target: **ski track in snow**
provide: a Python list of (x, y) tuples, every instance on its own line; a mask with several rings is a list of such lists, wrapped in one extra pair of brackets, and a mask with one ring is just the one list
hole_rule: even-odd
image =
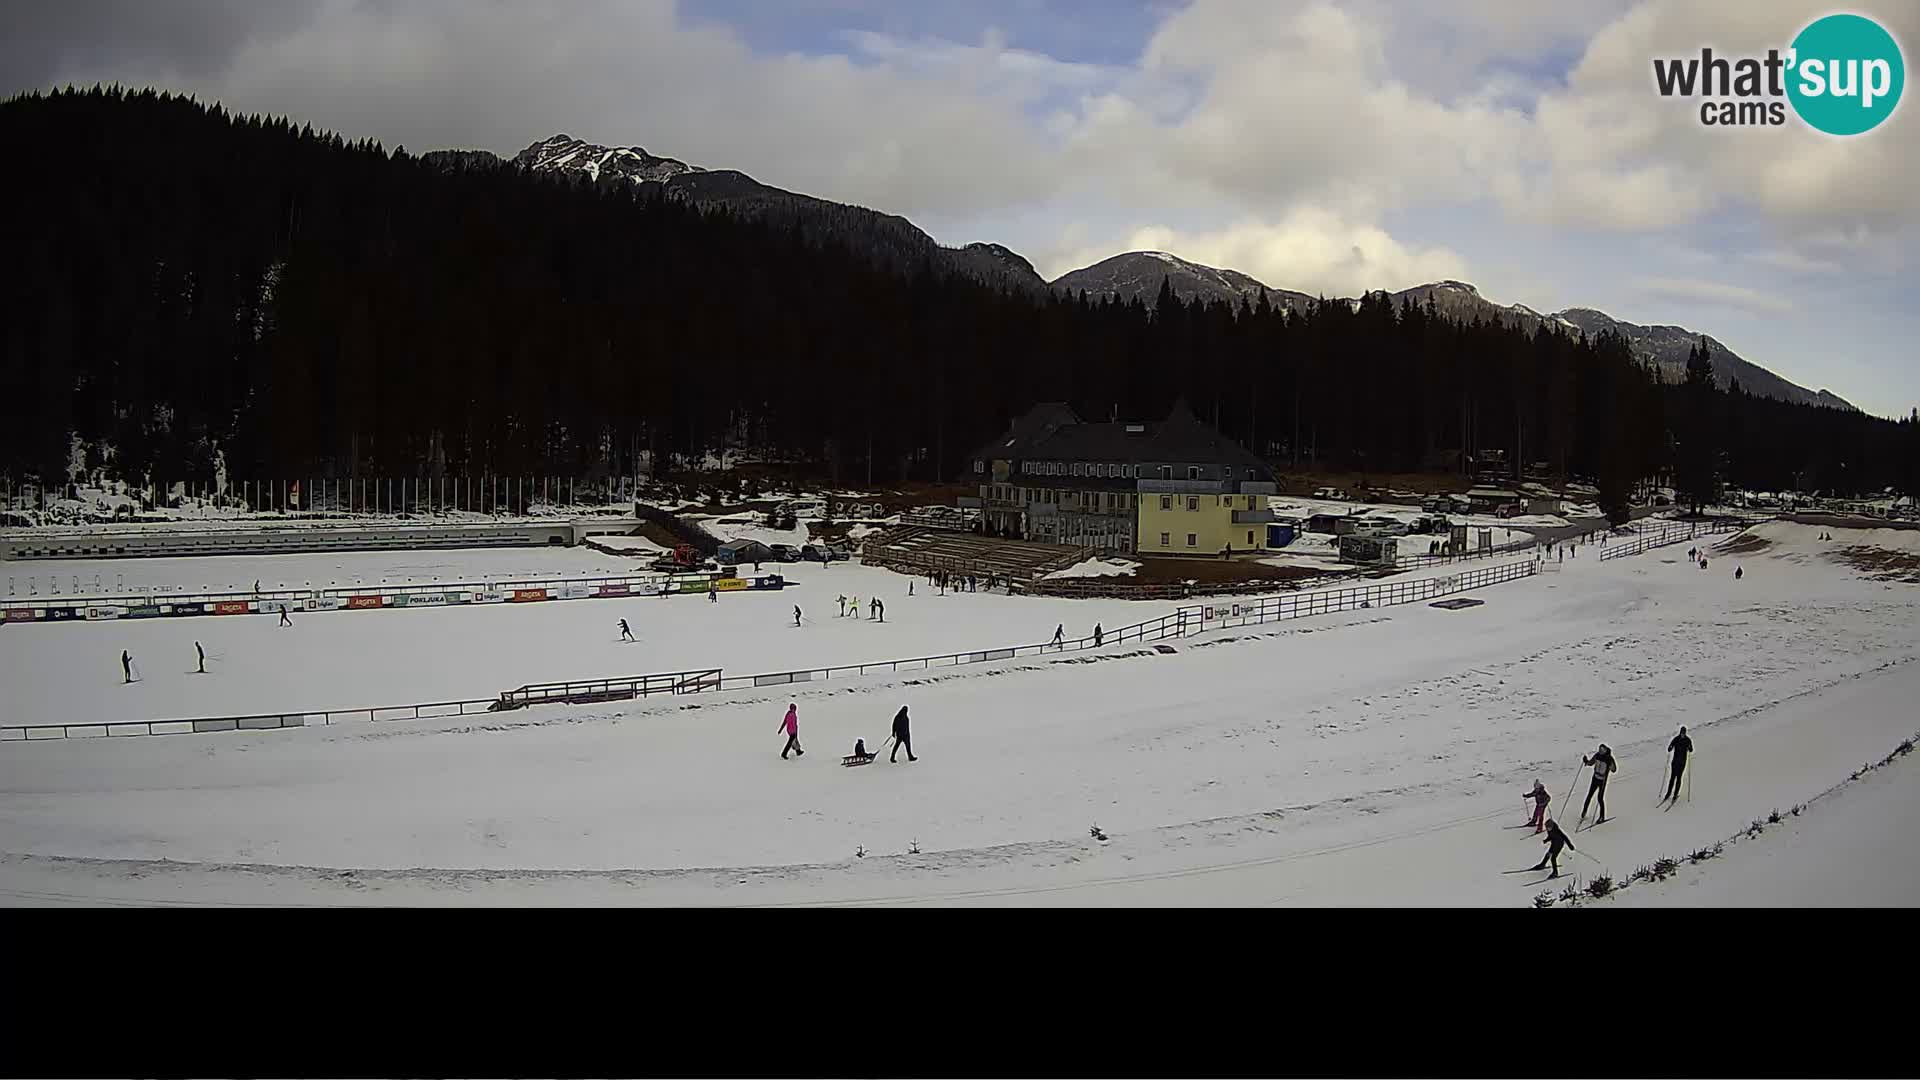
[[(1222, 631), (1176, 642), (1172, 656), (1147, 647), (659, 703), (538, 710), (505, 716), (232, 736), (11, 748), (0, 754), (0, 891), (23, 903), (143, 892), (150, 902), (389, 902), (717, 903), (1034, 902), (1098, 895), (1149, 896), (1257, 875), (1287, 874), (1275, 903), (1317, 896), (1301, 861), (1373, 858), (1368, 850), (1524, 816), (1518, 793), (1538, 774), (1562, 807), (1571, 763), (1603, 739), (1623, 758), (1612, 813), (1645, 812), (1624, 795), (1658, 780), (1665, 740), (1683, 723), (1708, 747), (1740, 737), (1777, 738), (1778, 717), (1864, 681), (1913, 678), (1920, 645), (1913, 592), (1865, 583), (1833, 567), (1772, 562), (1763, 587), (1641, 557), (1484, 589), (1485, 607), (1449, 614), (1418, 605)], [(856, 733), (874, 740), (899, 700), (913, 705), (919, 764), (840, 773), (836, 758)], [(787, 699), (800, 702), (806, 764), (780, 772), (773, 724)], [(1367, 889), (1364, 873), (1354, 902), (1423, 902)], [(1085, 836), (1094, 821), (1113, 839), (1104, 845)], [(1828, 784), (1792, 776), (1808, 796)]]

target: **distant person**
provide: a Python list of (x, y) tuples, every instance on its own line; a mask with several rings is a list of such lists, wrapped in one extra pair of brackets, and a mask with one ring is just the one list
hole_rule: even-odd
[(801, 624), (802, 616), (801, 608), (796, 604), (793, 609), (794, 625), (797, 629)]
[(1102, 645), (1103, 633), (1101, 625), (1097, 623), (1093, 630), (1092, 634), (1094, 647), (1098, 648)]
[(198, 659), (198, 673), (205, 673), (205, 654), (200, 642), (196, 641), (195, 646)]
[(709, 581), (708, 594), (710, 602), (717, 602), (717, 586), (715, 580), (711, 579)]
[(624, 642), (632, 642), (636, 640), (632, 634), (627, 620), (623, 618), (617, 621), (623, 643)]
[(279, 607), (279, 620), (276, 627), (291, 627), (292, 624), (288, 613), (290, 609), (286, 606)]
[(778, 730), (787, 734), (787, 740), (781, 755), (782, 760), (786, 760), (790, 751), (804, 757), (804, 752), (798, 741), (797, 703), (790, 703), (789, 709), (785, 715)]
[(846, 613), (846, 607), (847, 597), (843, 594), (836, 597), (839, 607), (839, 613), (837, 617), (844, 617)]
[(1060, 649), (1064, 649), (1063, 636), (1064, 626), (1061, 624), (1056, 626), (1056, 631), (1052, 639), (1051, 644)]
[(129, 684), (133, 681), (131, 672), (132, 670), (132, 663), (129, 651), (124, 650), (121, 659), (123, 667), (123, 675), (124, 683)]
[(871, 599), (870, 606), (873, 614), (873, 618), (880, 622), (884, 622), (884, 604), (877, 596)]
[(1683, 775), (1687, 766), (1687, 760), (1693, 749), (1693, 744), (1686, 732), (1686, 728), (1681, 726), (1677, 735), (1670, 741), (1668, 749), (1672, 756), (1671, 761), (1670, 779), (1666, 793), (1663, 797), (1662, 802), (1676, 800), (1679, 794)]
[(909, 592), (908, 594), (911, 598), (914, 594), (914, 581), (910, 579), (909, 586)]
[(1736, 571), (1734, 576), (1736, 581), (1741, 580), (1743, 576), (1743, 568), (1739, 567), (1736, 567)]
[(1583, 803), (1581, 819), (1585, 818), (1597, 795), (1599, 806), (1599, 817), (1596, 823), (1603, 823), (1607, 820), (1605, 806), (1605, 789), (1610, 775), (1618, 768), (1612, 752), (1606, 744), (1601, 743), (1596, 753), (1582, 758), (1583, 765), (1593, 766), (1593, 776), (1588, 793)]
[(889, 760), (893, 763), (897, 762), (897, 754), (903, 747), (908, 752), (910, 762), (918, 761), (911, 748), (908, 711), (907, 707), (903, 705), (892, 720), (891, 734), (894, 744)]

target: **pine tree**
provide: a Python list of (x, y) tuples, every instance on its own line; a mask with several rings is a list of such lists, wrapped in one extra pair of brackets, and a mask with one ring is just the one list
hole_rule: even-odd
[(1704, 339), (1689, 350), (1685, 381), (1682, 387), (1682, 424), (1675, 434), (1676, 452), (1676, 490), (1680, 500), (1691, 508), (1696, 515), (1719, 499), (1719, 480), (1717, 472), (1720, 451), (1716, 418), (1720, 397), (1713, 384), (1713, 368)]

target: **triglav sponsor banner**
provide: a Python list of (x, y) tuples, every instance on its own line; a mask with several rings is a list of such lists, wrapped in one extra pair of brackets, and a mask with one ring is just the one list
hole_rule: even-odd
[(97, 607), (90, 607), (85, 610), (85, 619), (90, 620), (97, 620), (118, 618), (125, 613), (125, 609), (117, 606), (101, 606)]
[(507, 595), (501, 592), (488, 590), (475, 592), (472, 598), (474, 603), (500, 603), (506, 601)]
[(308, 610), (337, 610), (343, 606), (342, 598), (335, 596), (326, 596), (312, 599), (308, 603)]

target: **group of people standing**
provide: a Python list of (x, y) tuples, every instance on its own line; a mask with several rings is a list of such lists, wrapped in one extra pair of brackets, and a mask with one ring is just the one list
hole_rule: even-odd
[[(1523, 797), (1535, 805), (1529, 822), (1537, 836), (1544, 831), (1548, 851), (1531, 870), (1551, 869), (1550, 879), (1559, 877), (1558, 858), (1563, 850), (1570, 849), (1578, 851), (1558, 822), (1546, 816), (1553, 797), (1537, 777), (1531, 789)], [(1582, 768), (1592, 768), (1593, 774), (1580, 817), (1583, 822), (1597, 801), (1599, 812), (1595, 825), (1607, 822), (1606, 789), (1610, 780), (1620, 769), (1608, 744), (1601, 743), (1595, 752), (1582, 757)], [(1680, 798), (1693, 743), (1683, 725), (1669, 743), (1670, 775), (1661, 803), (1675, 802)]]

